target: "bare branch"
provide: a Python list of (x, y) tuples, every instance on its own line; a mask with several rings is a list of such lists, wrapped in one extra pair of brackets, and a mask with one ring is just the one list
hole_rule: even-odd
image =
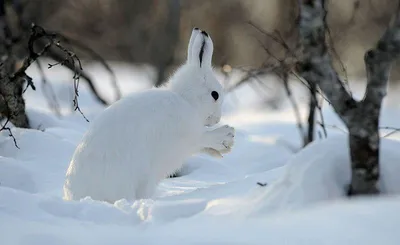
[[(76, 55), (76, 54), (68, 50), (61, 45), (59, 41), (56, 33), (48, 33), (42, 28), (34, 24), (32, 26), (32, 32), (30, 38), (28, 42), (28, 47), (29, 53), (22, 66), (22, 67), (9, 77), (11, 81), (16, 78), (24, 75), (26, 77), (25, 71), (29, 66), (41, 56), (43, 55), (53, 46), (57, 47), (60, 50), (65, 53), (66, 57), (64, 60), (55, 64), (49, 64), (49, 68), (50, 68), (56, 65), (62, 65), (69, 64), (74, 67), (78, 67), (74, 71), (73, 77), (74, 83), (74, 97), (73, 101), (74, 105), (74, 110), (78, 110), (87, 122), (88, 120), (80, 109), (78, 100), (79, 92), (78, 94), (79, 81), (81, 74), (82, 70), (82, 65), (80, 59)], [(47, 41), (41, 51), (35, 52), (34, 48), (35, 42), (40, 39), (46, 39)]]
[(250, 80), (255, 79), (260, 76), (270, 74), (274, 67), (270, 66), (266, 66), (258, 69), (252, 69), (248, 71), (245, 72), (248, 73), (239, 80), (239, 81), (234, 84), (230, 86), (225, 90), (228, 92), (230, 92), (249, 81)]
[(33, 24), (32, 27), (31, 32), (32, 30), (28, 43), (28, 51), (29, 53), (23, 64), (21, 68), (19, 69), (14, 73), (9, 76), (10, 80), (13, 81), (17, 78), (20, 77), (24, 77), (26, 76), (25, 72), (33, 62), (34, 62), (41, 56), (51, 47), (52, 43), (53, 42), (48, 42), (41, 51), (37, 52), (34, 51), (34, 46), (36, 41), (44, 37), (46, 37), (46, 34), (43, 29)]
[(267, 186), (267, 183), (256, 182), (258, 183), (256, 184), (262, 187), (263, 187)]
[[(62, 41), (67, 44), (69, 44), (89, 53), (95, 60), (99, 61), (102, 66), (110, 73), (111, 77), (111, 82), (114, 88), (116, 99), (116, 101), (120, 99), (122, 95), (121, 90), (118, 84), (116, 76), (114, 72), (107, 62), (98, 54), (92, 49), (79, 41), (65, 36), (59, 33), (57, 33), (57, 37)], [(89, 82), (89, 86), (92, 86), (93, 82), (87, 77), (89, 76), (85, 74), (85, 75), (81, 74), (82, 78)], [(50, 57), (55, 58), (53, 53), (51, 53)], [(67, 67), (70, 68), (72, 71), (72, 67)]]
[(330, 29), (327, 24), (326, 27), (327, 33), (328, 35), (329, 45), (331, 49), (332, 53), (335, 57), (339, 63), (341, 70), (345, 77), (344, 79), (344, 83), (347, 87), (347, 91), (350, 95), (352, 94), (350, 88), (349, 84), (347, 71), (346, 68), (339, 55), (335, 48), (335, 47), (331, 33)]
[(9, 138), (10, 136), (13, 140), (14, 144), (16, 148), (20, 149), (17, 143), (15, 136), (13, 135), (10, 127), (7, 127), (8, 122), (9, 124), (9, 118), (11, 117), (7, 116), (6, 119), (6, 120), (2, 126), (1, 125), (0, 132), (4, 130), (7, 130), (9, 134)]
[(276, 36), (264, 30), (260, 27), (252, 22), (249, 22), (249, 24), (257, 30), (264, 35), (268, 37), (276, 43), (281, 45), (285, 51), (289, 53), (292, 57), (297, 57), (295, 53), (284, 40), (278, 31), (276, 31), (274, 32), (278, 35)]
[(53, 49), (49, 49), (47, 53), (47, 56), (51, 58), (57, 62), (54, 64), (49, 64), (48, 68), (50, 69), (51, 68), (56, 65), (62, 65), (70, 70), (75, 74), (75, 73), (79, 72), (81, 78), (86, 81), (89, 88), (97, 100), (99, 102), (104, 105), (108, 105), (109, 104), (99, 93), (92, 80), (88, 74), (84, 71), (79, 68), (75, 63), (67, 62), (65, 61), (68, 60), (68, 56), (62, 55), (57, 52)]
[(368, 51), (365, 55), (365, 60), (368, 82), (364, 101), (364, 105), (379, 103), (375, 106), (379, 107), (387, 92), (387, 84), (389, 77), (392, 62), (400, 56), (400, 24), (399, 9), (394, 19), (392, 27), (388, 28), (379, 41), (376, 47)]
[(329, 127), (328, 128), (336, 129), (346, 134), (348, 134), (348, 130), (347, 132), (346, 130), (341, 128), (336, 125), (332, 125), (326, 124), (320, 121), (317, 121), (317, 124), (324, 127), (325, 128)]
[(390, 136), (396, 133), (400, 132), (400, 128), (392, 127), (381, 127), (378, 129), (381, 129), (392, 130), (392, 131), (388, 133), (381, 137), (385, 138)]
[(324, 98), (322, 97), (320, 102), (317, 101), (317, 106), (319, 113), (321, 121), (319, 125), (320, 125), (324, 133), (325, 138), (327, 138), (328, 134), (327, 136), (327, 130), (326, 130), (324, 117), (322, 109), (322, 105), (324, 101)]
[(289, 74), (285, 73), (282, 75), (282, 79), (284, 86), (286, 92), (293, 109), (295, 115), (297, 127), (298, 127), (301, 139), (303, 140), (303, 144), (305, 144), (306, 140), (306, 132), (303, 126), (299, 109), (290, 89), (288, 79), (288, 75)]
[(336, 72), (333, 68), (330, 56), (327, 49), (325, 37), (326, 31), (326, 23), (324, 22), (326, 14), (323, 0), (299, 0), (300, 4), (300, 13), (299, 28), (300, 38), (303, 49), (303, 54), (302, 61), (297, 68), (301, 76), (306, 80), (319, 86), (330, 102), (336, 111), (346, 123), (349, 121), (349, 112), (357, 106), (356, 102), (346, 90)]

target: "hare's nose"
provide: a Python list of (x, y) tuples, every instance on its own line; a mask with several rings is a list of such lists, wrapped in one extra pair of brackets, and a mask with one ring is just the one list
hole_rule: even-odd
[(213, 92), (212, 90), (211, 95), (214, 99), (216, 102), (218, 100), (219, 96), (218, 92), (214, 91)]

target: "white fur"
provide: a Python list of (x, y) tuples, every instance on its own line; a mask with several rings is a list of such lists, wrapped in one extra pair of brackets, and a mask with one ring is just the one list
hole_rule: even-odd
[[(234, 129), (226, 125), (209, 131), (206, 126), (212, 126), (219, 122), (221, 115), (221, 105), (223, 98), (222, 87), (213, 74), (211, 64), (213, 48), (211, 38), (197, 29), (193, 29), (188, 49), (188, 59), (185, 65), (179, 68), (170, 81), (166, 88), (157, 88), (127, 96), (106, 109), (96, 120), (92, 122), (89, 129), (76, 149), (67, 172), (64, 187), (64, 200), (77, 200), (89, 196), (93, 199), (112, 203), (123, 198), (130, 200), (152, 197), (159, 182), (167, 176), (181, 167), (185, 159), (194, 153), (202, 151), (214, 156), (229, 152), (233, 144)], [(211, 95), (211, 91), (217, 91), (220, 96), (216, 102)], [(202, 46), (204, 51), (201, 56)]]

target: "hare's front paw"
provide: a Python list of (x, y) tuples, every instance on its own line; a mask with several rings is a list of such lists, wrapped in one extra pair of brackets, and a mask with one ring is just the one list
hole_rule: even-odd
[(215, 150), (222, 154), (230, 152), (234, 142), (235, 131), (234, 128), (227, 125), (218, 128), (211, 131), (206, 132), (204, 136), (204, 140), (203, 145), (204, 148), (210, 148)]

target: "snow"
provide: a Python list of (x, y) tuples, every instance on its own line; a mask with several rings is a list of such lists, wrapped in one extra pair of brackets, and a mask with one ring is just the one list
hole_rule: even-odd
[[(319, 139), (302, 150), (295, 118), (289, 104), (284, 100), (278, 109), (266, 108), (260, 98), (247, 85), (230, 94), (225, 101), (223, 123), (228, 123), (237, 129), (236, 142), (232, 152), (219, 159), (200, 154), (189, 158), (181, 171), (181, 177), (164, 180), (159, 186), (155, 198), (130, 202), (121, 199), (113, 205), (86, 198), (80, 201), (63, 201), (62, 190), (66, 170), (73, 152), (89, 125), (80, 114), (71, 112), (72, 75), (57, 67), (46, 72), (55, 93), (63, 116), (58, 118), (52, 111), (43, 95), (43, 86), (37, 86), (37, 91), (28, 90), (26, 94), (28, 114), (34, 129), (11, 129), (19, 148), (16, 148), (7, 130), (0, 132), (0, 244), (10, 245), (119, 244), (303, 244), (307, 245), (322, 244), (383, 244), (388, 245), (400, 243), (400, 196), (399, 136), (395, 134), (382, 140), (380, 188), (384, 191), (384, 195), (372, 198), (344, 198), (344, 189), (350, 179), (350, 165), (346, 133), (333, 127), (327, 127), (329, 138)], [(146, 69), (117, 64), (116, 73), (124, 94), (150, 88), (151, 69)], [(79, 100), (83, 112), (90, 122), (105, 108), (98, 104), (82, 81)], [(110, 100), (114, 99), (110, 79), (97, 65), (86, 65), (86, 70), (95, 76), (97, 84), (103, 96)], [(389, 98), (382, 113), (381, 126), (399, 127), (400, 112), (395, 99)], [(325, 107), (324, 116), (327, 124), (345, 128), (330, 107)], [(35, 68), (30, 68), (29, 73), (37, 84), (41, 83), (39, 74)], [(302, 117), (306, 112), (306, 107), (301, 107)]]

